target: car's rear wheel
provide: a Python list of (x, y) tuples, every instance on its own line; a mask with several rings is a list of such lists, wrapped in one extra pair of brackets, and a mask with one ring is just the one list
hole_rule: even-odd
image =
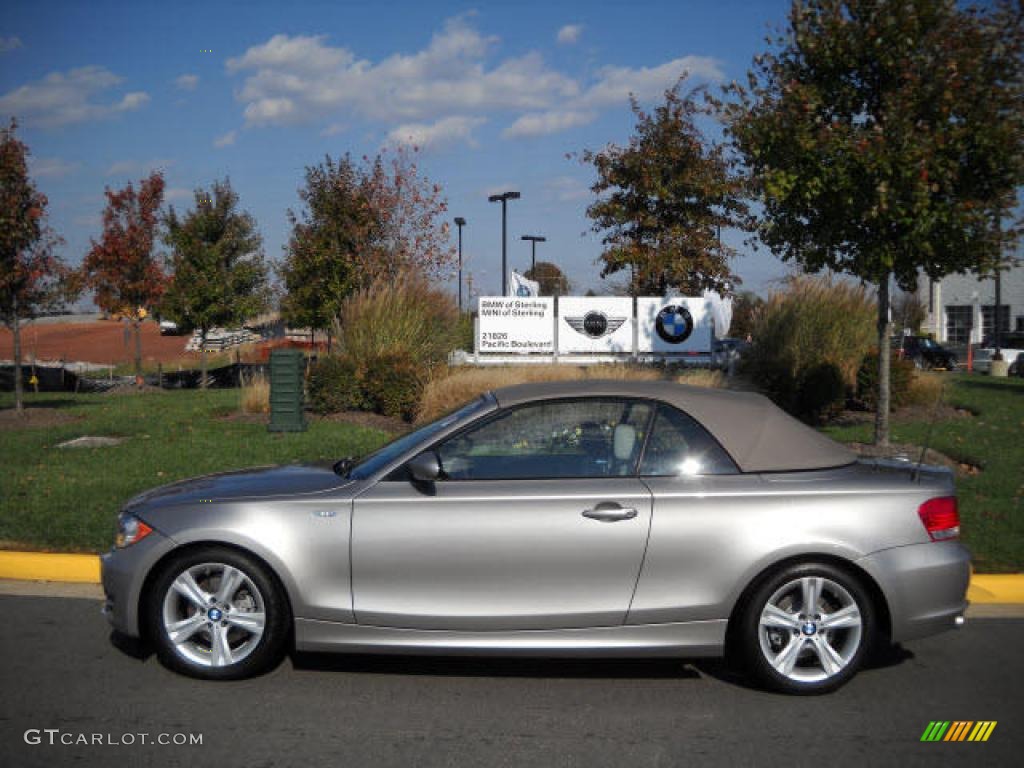
[(758, 586), (748, 600), (742, 614), (738, 640), (747, 667), (757, 680), (772, 689), (794, 694), (817, 694), (834, 690), (849, 680), (856, 672), (869, 652), (875, 633), (875, 613), (871, 598), (858, 580), (843, 570), (824, 563), (805, 563), (787, 567), (771, 575)]
[(263, 565), (250, 556), (232, 549), (211, 546), (186, 551), (166, 563), (154, 580), (145, 600), (147, 628), (162, 662), (175, 671), (205, 679), (236, 679), (258, 674), (278, 664), (285, 651), (291, 620), (287, 603), (276, 581)]

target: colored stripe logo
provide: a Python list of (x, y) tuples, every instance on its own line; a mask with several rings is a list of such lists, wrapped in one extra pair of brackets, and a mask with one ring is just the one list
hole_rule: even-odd
[(924, 742), (951, 741), (961, 742), (966, 741), (972, 741), (983, 742), (988, 740), (997, 724), (997, 721), (930, 721), (919, 741)]

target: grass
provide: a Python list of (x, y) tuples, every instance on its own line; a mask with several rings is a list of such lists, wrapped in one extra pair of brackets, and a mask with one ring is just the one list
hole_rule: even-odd
[[(979, 466), (982, 471), (977, 475), (958, 478), (957, 483), (964, 541), (973, 552), (975, 570), (987, 572), (1024, 572), (1024, 379), (1001, 379), (965, 374), (949, 377), (945, 397), (950, 404), (969, 410), (976, 417), (936, 422), (931, 431), (931, 447), (959, 461)], [(929, 429), (927, 420), (904, 422), (896, 421), (892, 426), (892, 441), (923, 445)], [(870, 442), (873, 438), (872, 424), (826, 429), (833, 438), (843, 441)]]
[[(264, 424), (238, 418), (239, 390), (195, 390), (124, 394), (72, 395), (65, 393), (29, 395), (26, 399), (31, 406), (77, 417), (76, 421), (44, 427), (0, 430), (0, 547), (84, 551), (107, 550), (113, 538), (116, 512), (127, 499), (148, 488), (197, 475), (260, 465), (329, 460), (373, 450), (388, 438), (385, 432), (337, 422), (311, 422), (306, 433), (268, 433)], [(120, 446), (93, 449), (56, 449), (55, 444), (83, 435), (128, 437)], [(0, 392), (0, 407), (13, 406), (13, 395)]]

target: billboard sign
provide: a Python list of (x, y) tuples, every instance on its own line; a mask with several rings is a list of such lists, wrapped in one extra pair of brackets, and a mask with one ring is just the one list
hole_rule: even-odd
[(633, 350), (633, 299), (626, 297), (560, 297), (558, 303), (558, 353), (619, 353), (630, 354)]
[(704, 298), (637, 298), (637, 353), (706, 354), (712, 349), (712, 320)]
[(545, 353), (550, 354), (554, 352), (554, 299), (531, 297), (480, 297), (478, 307), (478, 328), (477, 351), (481, 353)]

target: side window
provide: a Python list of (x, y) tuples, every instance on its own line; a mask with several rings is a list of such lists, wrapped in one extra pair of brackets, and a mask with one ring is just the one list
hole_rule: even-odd
[(697, 422), (683, 412), (662, 404), (658, 406), (656, 417), (644, 454), (640, 469), (641, 476), (710, 475), (734, 474), (738, 472), (736, 466), (714, 438)]
[(501, 414), (481, 426), (450, 438), (437, 448), (444, 476), (452, 480), (536, 479), (604, 477), (634, 475), (652, 409), (649, 403), (634, 400), (596, 398), (545, 402), (516, 408)]

